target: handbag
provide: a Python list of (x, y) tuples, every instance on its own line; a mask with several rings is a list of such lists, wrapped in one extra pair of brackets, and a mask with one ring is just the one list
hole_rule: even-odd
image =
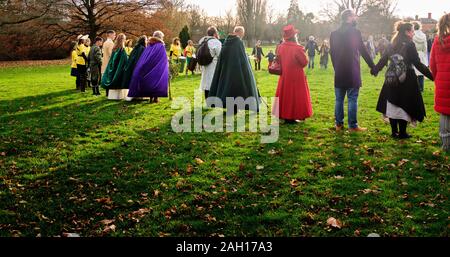
[[(275, 52), (277, 53), (277, 54), (274, 60), (270, 66), (269, 67), (269, 73), (275, 75), (282, 75), (282, 69), (280, 57), (278, 54), (278, 51)], [(276, 49), (278, 50), (278, 48)]]

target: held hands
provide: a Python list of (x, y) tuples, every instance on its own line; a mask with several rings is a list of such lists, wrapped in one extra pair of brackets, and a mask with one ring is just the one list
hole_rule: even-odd
[(377, 71), (376, 67), (372, 67), (370, 71), (371, 75), (375, 76), (376, 78), (378, 74), (378, 69)]

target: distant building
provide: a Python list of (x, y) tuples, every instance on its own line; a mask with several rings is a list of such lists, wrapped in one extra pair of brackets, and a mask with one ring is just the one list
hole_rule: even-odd
[(433, 19), (432, 17), (432, 13), (428, 13), (428, 17), (426, 18), (419, 18), (418, 14), (417, 16), (416, 14), (416, 20), (421, 22), (422, 26), (422, 31), (425, 33), (434, 33), (436, 32), (437, 20)]

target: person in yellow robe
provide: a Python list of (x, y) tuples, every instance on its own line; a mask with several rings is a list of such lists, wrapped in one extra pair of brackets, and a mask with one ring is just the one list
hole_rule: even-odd
[(169, 51), (170, 51), (170, 55), (169, 56), (171, 60), (177, 63), (178, 63), (180, 58), (182, 55), (182, 50), (179, 38), (174, 38)]
[(77, 54), (76, 49), (78, 45), (78, 42), (73, 42), (72, 46), (71, 57), (71, 72), (70, 74), (71, 76), (76, 78), (76, 90), (79, 90), (79, 83), (77, 69), (77, 63), (76, 63), (78, 55)]
[(88, 51), (89, 49), (85, 44), (85, 40), (88, 39), (88, 38), (87, 34), (79, 39), (77, 49), (76, 47), (76, 51), (77, 59), (76, 60), (79, 85), (81, 92), (85, 92), (87, 80), (87, 61), (89, 53)]
[(129, 39), (128, 39), (125, 44), (125, 48), (124, 48), (127, 55), (129, 57), (133, 49), (133, 40)]
[[(188, 41), (188, 45), (185, 49), (184, 54), (186, 58), (186, 75), (187, 75), (189, 70), (189, 66), (192, 60), (196, 50), (194, 46), (194, 44), (192, 40), (190, 40)], [(192, 74), (194, 74), (194, 70), (191, 70)]]

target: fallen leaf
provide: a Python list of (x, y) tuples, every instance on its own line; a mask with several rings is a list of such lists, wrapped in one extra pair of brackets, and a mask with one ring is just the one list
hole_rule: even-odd
[(111, 224), (116, 220), (112, 219), (112, 220), (105, 219), (99, 222), (103, 224), (103, 225), (107, 225)]
[(203, 160), (199, 158), (195, 158), (196, 163), (199, 165), (203, 164), (205, 162)]
[(264, 166), (258, 165), (256, 166), (256, 170), (263, 170), (264, 168)]
[(193, 170), (193, 166), (189, 164), (187, 166), (187, 171), (186, 169), (187, 174), (190, 174), (188, 175), (192, 174)]
[(329, 217), (327, 221), (327, 225), (328, 225), (335, 228), (341, 229), (342, 227), (342, 222), (339, 220), (332, 217)]
[(76, 237), (80, 237), (80, 235), (76, 233), (66, 233), (66, 232), (62, 234), (62, 237), (69, 237), (67, 238)]
[(158, 197), (160, 193), (160, 191), (158, 190), (154, 190), (154, 197)]
[(103, 233), (110, 233), (108, 232), (114, 231), (116, 230), (116, 226), (113, 224), (114, 225), (107, 226), (104, 228)]
[(293, 187), (297, 187), (299, 185), (299, 181), (297, 179), (293, 179), (290, 181), (290, 185)]

